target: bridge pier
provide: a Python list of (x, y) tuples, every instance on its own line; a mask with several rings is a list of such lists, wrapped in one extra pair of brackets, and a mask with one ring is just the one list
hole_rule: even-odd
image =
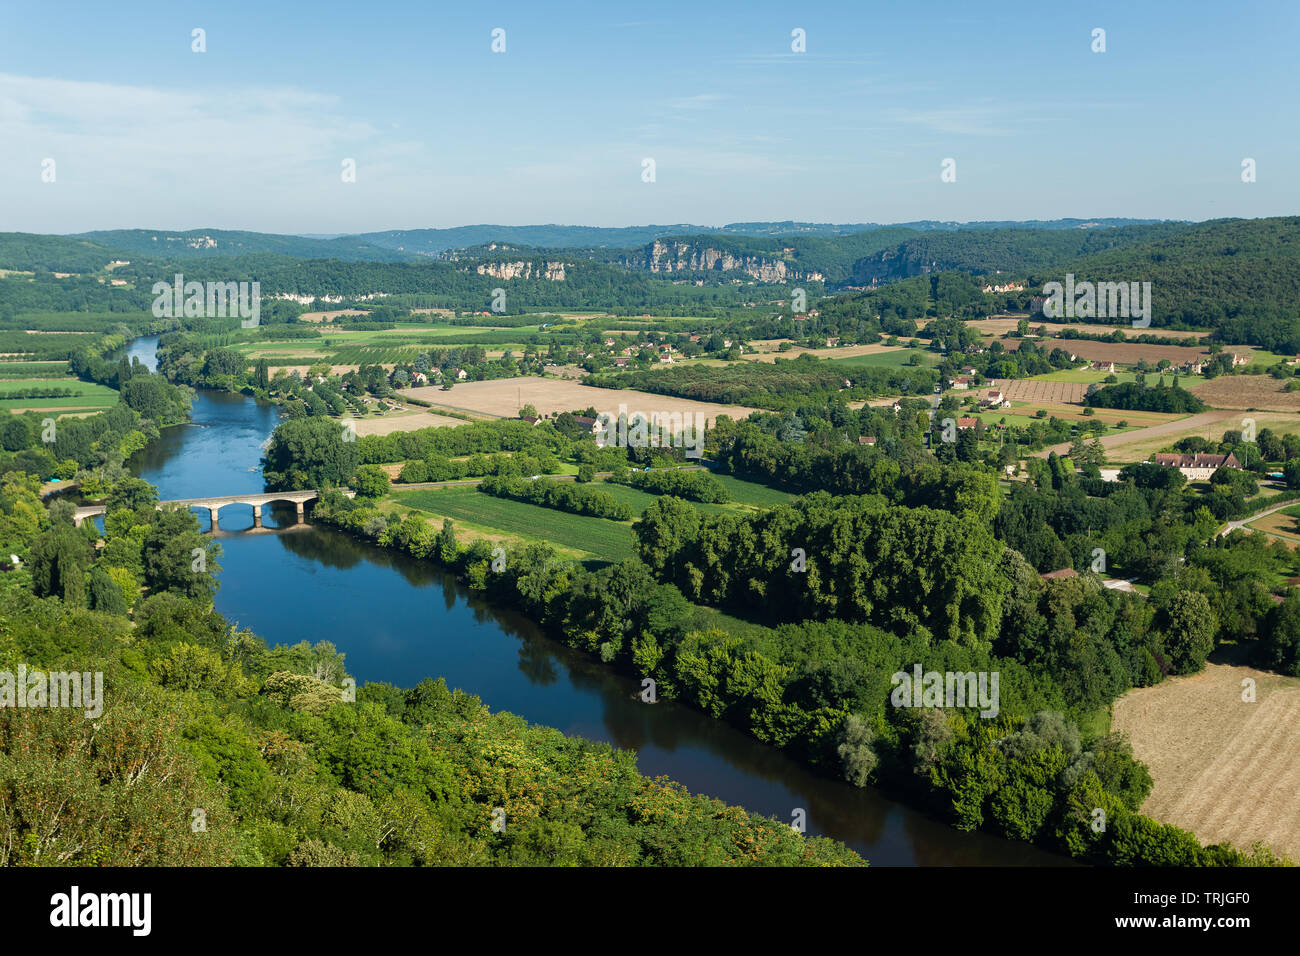
[(261, 506), (257, 504), (253, 504), (253, 520), (255, 528), (260, 528), (263, 526), (263, 522), (261, 510)]
[(219, 525), (218, 520), (219, 509), (213, 507), (209, 507), (210, 517), (210, 530), (214, 532), (218, 530)]
[(302, 524), (305, 516), (305, 503), (300, 500), (296, 502), (296, 524)]

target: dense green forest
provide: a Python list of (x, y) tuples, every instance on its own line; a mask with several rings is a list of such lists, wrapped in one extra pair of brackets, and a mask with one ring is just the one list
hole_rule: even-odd
[[(1030, 478), (1004, 497), (993, 472), (980, 462), (941, 464), (922, 444), (925, 426), (889, 409), (839, 410), (822, 419), (802, 407), (797, 438), (789, 431), (794, 412), (723, 424), (711, 435), (709, 452), (725, 470), (806, 493), (788, 505), (718, 514), (671, 495), (659, 496), (635, 525), (636, 559), (587, 571), (540, 543), (513, 549), (499, 568), (487, 541), (458, 542), (450, 521), (438, 532), (419, 515), (381, 511), (372, 501), (326, 494), (315, 517), (382, 545), (447, 565), (496, 602), (519, 607), (561, 639), (631, 674), (653, 678), (661, 691), (791, 751), (825, 773), (905, 791), (956, 825), (1037, 842), (1095, 862), (1200, 865), (1268, 862), (1267, 851), (1200, 846), (1187, 832), (1139, 816), (1151, 780), (1123, 740), (1100, 731), (1098, 718), (1125, 691), (1199, 670), (1219, 642), (1247, 640), (1261, 665), (1300, 675), (1300, 596), (1274, 602), (1268, 583), (1296, 572), (1296, 559), (1284, 546), (1244, 533), (1215, 537), (1222, 515), (1245, 513), (1251, 482), (1228, 476), (1194, 492), (1177, 473), (1151, 465), (1126, 470), (1118, 483), (1103, 482), (1054, 455), (1033, 463)], [(922, 712), (890, 705), (890, 676), (919, 665), (926, 671), (1000, 674), (1002, 695), (995, 715), (971, 706)], [(1100, 547), (1114, 570), (1152, 583), (1150, 598), (1107, 589), (1091, 571)], [(328, 467), (340, 443), (324, 421), (309, 423), (319, 446), (299, 468)], [(376, 440), (367, 456), (419, 455), (432, 437), (402, 439)], [(463, 447), (483, 452), (513, 440), (505, 422), (479, 428)], [(754, 626), (742, 636), (718, 630), (702, 615), (708, 606), (745, 616)], [(1261, 445), (1283, 457), (1300, 439), (1260, 433)], [(1075, 579), (1045, 580), (1039, 573), (1062, 566), (1082, 571)], [(880, 437), (875, 448), (849, 441), (864, 426)], [(1103, 835), (1087, 824), (1098, 806), (1111, 822)], [(544, 432), (535, 439), (564, 454)]]

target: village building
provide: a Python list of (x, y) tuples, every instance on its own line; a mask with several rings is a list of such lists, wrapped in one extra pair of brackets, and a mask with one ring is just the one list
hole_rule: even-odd
[(1157, 453), (1154, 457), (1155, 464), (1167, 467), (1176, 467), (1190, 481), (1206, 481), (1221, 467), (1240, 469), (1241, 465), (1233, 454), (1219, 455), (1203, 453), (1189, 454)]
[(573, 417), (576, 424), (584, 431), (594, 435), (598, 435), (604, 433), (605, 429), (605, 424), (601, 419), (592, 417), (575, 415)]

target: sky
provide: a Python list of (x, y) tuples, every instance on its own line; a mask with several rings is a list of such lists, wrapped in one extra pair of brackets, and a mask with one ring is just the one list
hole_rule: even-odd
[[(1300, 71), (1295, 69), (1300, 7), (1295, 1), (989, 2), (970, 0), (814, 2), (470, 3), (301, 0), (23, 3), (0, 0), (0, 231), (66, 233), (113, 228), (222, 229), (329, 234), (487, 223), (559, 223), (602, 226), (780, 220), (847, 223), (1120, 217), (1195, 220), (1300, 214)], [(1241, 181), (1246, 159), (1254, 159), (1255, 182)], [(504, 51), (493, 51), (493, 30), (504, 30)], [(205, 52), (195, 52), (194, 30), (202, 29)]]

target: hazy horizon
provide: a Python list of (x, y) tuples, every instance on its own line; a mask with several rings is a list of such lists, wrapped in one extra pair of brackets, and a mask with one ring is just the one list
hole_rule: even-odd
[[(917, 8), (868, 9), (845, 2), (810, 11), (773, 2), (718, 9), (674, 0), (638, 15), (561, 3), (436, 10), (405, 0), (368, 12), (338, 2), (262, 4), (236, 0), (214, 10), (141, 0), (127, 17), (109, 17), (82, 0), (13, 17), (0, 41), (0, 230), (66, 234), (163, 222), (260, 232), (349, 235), (398, 228), (448, 228), (451, 223), (722, 223), (752, 221), (865, 223), (1058, 219), (1087, 206), (1092, 216), (1192, 220), (1300, 213), (1300, 183), (1290, 172), (1300, 154), (1300, 134), (1284, 118), (1300, 92), (1300, 77), (1291, 67), (1298, 11), (1259, 3), (1095, 4), (1086, 13), (1028, 2), (976, 5), (945, 0)], [(1241, 180), (1246, 159), (1256, 162), (1256, 181)], [(956, 179), (940, 179), (947, 159)]]

